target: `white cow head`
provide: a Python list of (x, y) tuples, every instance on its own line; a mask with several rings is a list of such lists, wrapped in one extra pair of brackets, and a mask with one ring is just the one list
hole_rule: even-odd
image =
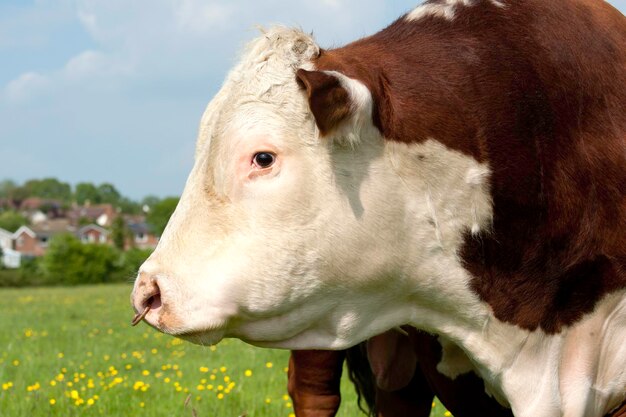
[(160, 330), (203, 344), (216, 343), (224, 337), (236, 337), (257, 345), (290, 348), (344, 348), (397, 325), (412, 321), (416, 315), (428, 312), (429, 320), (439, 320), (460, 303), (474, 301), (467, 288), (466, 277), (455, 254), (465, 231), (487, 225), (491, 211), (486, 182), (487, 168), (433, 140), (412, 146), (384, 140), (372, 122), (373, 97), (363, 84), (340, 73), (315, 71), (312, 61), (321, 51), (310, 36), (295, 30), (276, 27), (252, 42), (241, 62), (233, 71), (202, 117), (194, 165), (179, 204), (152, 256), (142, 266), (131, 298), (137, 311), (150, 304), (147, 322)]

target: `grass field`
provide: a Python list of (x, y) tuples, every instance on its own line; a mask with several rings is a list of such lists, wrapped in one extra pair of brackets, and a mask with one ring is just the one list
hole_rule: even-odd
[[(236, 340), (225, 340), (216, 347), (204, 348), (159, 333), (144, 325), (133, 328), (129, 325), (132, 314), (129, 304), (130, 285), (108, 285), (68, 288), (0, 289), (0, 415), (4, 417), (77, 416), (180, 416), (219, 417), (283, 417), (293, 416), (292, 406), (286, 390), (286, 371), (288, 352), (251, 347)], [(344, 377), (342, 388), (343, 402), (339, 417), (364, 415), (358, 411), (354, 389)], [(445, 409), (436, 403), (431, 416), (444, 416)]]

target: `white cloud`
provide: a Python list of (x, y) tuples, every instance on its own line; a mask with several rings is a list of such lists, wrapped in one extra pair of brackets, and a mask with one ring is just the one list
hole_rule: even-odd
[(176, 8), (176, 22), (179, 29), (183, 32), (187, 31), (199, 35), (206, 35), (211, 33), (217, 27), (226, 28), (230, 19), (236, 18), (236, 8), (231, 4), (219, 4), (215, 2), (209, 3), (192, 0), (184, 0), (177, 3)]
[[(45, 91), (42, 87), (46, 84), (50, 87), (47, 91), (64, 91), (79, 87), (90, 80), (96, 82), (106, 78), (117, 84), (126, 80), (132, 83), (133, 76), (145, 83), (163, 78), (170, 80), (177, 78), (188, 80), (203, 77), (207, 83), (220, 83), (226, 72), (233, 64), (245, 41), (257, 35), (253, 27), (258, 24), (267, 26), (276, 23), (302, 25), (305, 30), (313, 30), (322, 36), (321, 43), (333, 45), (354, 37), (350, 35), (380, 18), (380, 11), (386, 7), (376, 0), (324, 0), (320, 2), (276, 0), (261, 2), (246, 0), (219, 1), (193, 0), (74, 0), (62, 2), (65, 17), (68, 6), (74, 8), (74, 17), (95, 44), (88, 50), (78, 51), (59, 68), (27, 73), (12, 81), (5, 88), (5, 96), (10, 99), (26, 100), (38, 92)], [(39, 16), (54, 3), (47, 1), (36, 2), (32, 14)]]
[(15, 79), (9, 82), (5, 88), (4, 95), (10, 100), (16, 102), (21, 102), (25, 101), (35, 94), (45, 89), (49, 86), (49, 81), (47, 77), (35, 72), (28, 72), (21, 75)]
[(334, 8), (338, 8), (341, 7), (341, 1), (339, 0), (322, 0), (321, 3)]
[(132, 69), (132, 65), (128, 62), (119, 62), (112, 57), (100, 52), (91, 50), (87, 50), (70, 59), (65, 66), (62, 73), (67, 79), (73, 80), (87, 79), (85, 78), (104, 76), (116, 76), (130, 73)]

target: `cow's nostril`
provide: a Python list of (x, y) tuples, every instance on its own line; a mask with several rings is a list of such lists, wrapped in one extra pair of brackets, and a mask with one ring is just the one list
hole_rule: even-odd
[(161, 300), (160, 293), (158, 292), (149, 296), (143, 301), (142, 306), (142, 310), (135, 315), (131, 322), (131, 325), (134, 326), (143, 320), (150, 310), (158, 309), (161, 305)]
[(161, 306), (161, 298), (160, 293), (157, 293), (155, 294), (149, 298), (148, 302), (148, 306), (150, 306), (150, 308), (154, 310), (160, 308)]
[(137, 286), (137, 290), (135, 296), (135, 310), (137, 312), (131, 322), (134, 327), (145, 318), (151, 310), (158, 310), (161, 306), (161, 300), (160, 289), (155, 279), (149, 277), (144, 274), (141, 274)]

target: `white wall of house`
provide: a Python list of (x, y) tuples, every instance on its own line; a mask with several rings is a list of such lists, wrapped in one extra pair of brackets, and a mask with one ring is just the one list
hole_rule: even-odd
[(1, 263), (7, 268), (19, 268), (21, 263), (21, 254), (13, 249), (3, 249)]
[(12, 249), (13, 233), (10, 232), (4, 229), (0, 229), (0, 248), (5, 249)]
[(20, 264), (21, 255), (13, 249), (13, 233), (6, 230), (0, 228), (0, 247), (2, 250), (2, 256), (0, 260), (1, 264), (8, 268), (18, 268)]

